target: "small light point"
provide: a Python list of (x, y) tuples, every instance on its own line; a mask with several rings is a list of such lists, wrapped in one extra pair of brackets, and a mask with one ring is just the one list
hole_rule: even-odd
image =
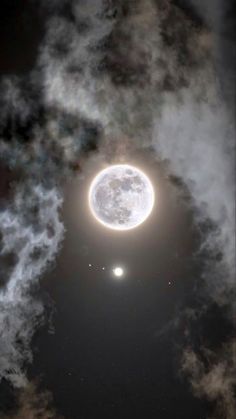
[(114, 275), (117, 277), (119, 277), (123, 276), (124, 272), (123, 268), (119, 267), (115, 267), (113, 270)]

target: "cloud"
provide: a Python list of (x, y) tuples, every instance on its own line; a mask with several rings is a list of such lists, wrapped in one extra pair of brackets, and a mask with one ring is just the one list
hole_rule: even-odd
[(17, 387), (26, 385), (27, 381), (24, 369), (32, 357), (30, 346), (31, 339), (37, 327), (41, 325), (44, 319), (43, 303), (32, 295), (40, 277), (57, 255), (64, 233), (64, 227), (60, 217), (60, 212), (63, 202), (62, 187), (64, 180), (78, 170), (78, 157), (95, 146), (99, 133), (99, 127), (62, 107), (50, 106), (43, 98), (41, 92), (41, 78), (38, 71), (33, 71), (27, 80), (19, 77), (5, 78), (1, 81), (1, 98), (2, 112), (0, 124), (0, 146), (1, 164), (6, 183), (9, 171), (10, 181), (6, 188), (7, 192), (2, 198), (0, 214), (0, 260), (1, 264), (0, 279), (0, 329), (0, 379), (5, 378), (9, 380)]
[(71, 12), (73, 19), (65, 19), (61, 14), (52, 17), (49, 22), (46, 40), (40, 56), (38, 65), (43, 75), (43, 83), (44, 99), (49, 106), (56, 106), (85, 118), (98, 122), (102, 120), (102, 114), (96, 104), (95, 91), (99, 94), (97, 82), (93, 75), (93, 73), (101, 56), (97, 47), (99, 43), (108, 35), (112, 28), (113, 21), (109, 16), (104, 16), (105, 11), (104, 2), (100, 0), (94, 1), (90, 1), (84, 2), (72, 2)]
[(183, 179), (191, 193), (195, 212), (196, 221), (200, 223), (205, 219), (211, 220), (214, 226), (205, 238), (202, 245), (210, 254), (219, 249), (222, 257), (217, 261), (216, 257), (206, 273), (207, 285), (212, 298), (214, 298), (219, 302), (229, 298), (229, 293), (234, 289), (235, 267), (235, 194), (234, 171), (234, 128), (225, 111), (224, 106), (216, 101), (198, 101), (194, 93), (195, 89), (193, 85), (191, 90), (182, 91), (180, 98), (175, 98), (171, 95), (167, 95), (163, 104), (161, 118), (154, 121), (153, 144), (160, 157), (169, 160), (172, 172)]
[(184, 373), (188, 375), (195, 395), (198, 397), (203, 397), (216, 404), (217, 407), (214, 418), (224, 419), (232, 419), (235, 417), (236, 407), (235, 399), (236, 377), (236, 360), (235, 356), (236, 346), (236, 341), (231, 341), (222, 347), (220, 353), (215, 353), (204, 348), (202, 350), (204, 357), (196, 354), (192, 349), (186, 349), (183, 355), (183, 363), (182, 368)]
[[(42, 95), (42, 76), (38, 67), (27, 77), (6, 77), (1, 80), (1, 105), (2, 111), (0, 125), (0, 145), (1, 165), (7, 182), (8, 173), (11, 173), (6, 195), (2, 197), (2, 203), (0, 213), (0, 257), (1, 267), (0, 276), (0, 382), (3, 377), (8, 380), (16, 387), (23, 387), (27, 385), (25, 370), (28, 362), (32, 362), (31, 339), (36, 329), (44, 320), (44, 308), (40, 299), (34, 296), (38, 281), (42, 274), (55, 259), (64, 235), (64, 227), (60, 217), (60, 211), (63, 203), (62, 186), (66, 178), (78, 170), (78, 157), (95, 147), (99, 133), (99, 127), (79, 114), (70, 111), (64, 106), (49, 103)], [(89, 14), (94, 6), (88, 9)]]
[[(62, 198), (56, 189), (47, 190), (41, 185), (28, 184), (20, 186), (10, 207), (6, 208), (0, 214), (1, 249), (0, 254), (1, 261), (4, 267), (5, 284), (0, 293), (0, 322), (1, 334), (0, 357), (0, 378), (4, 377), (9, 379), (16, 386), (25, 385), (25, 378), (22, 368), (26, 360), (31, 360), (30, 341), (35, 329), (42, 322), (43, 310), (42, 303), (30, 295), (30, 289), (36, 284), (39, 277), (56, 255), (63, 236), (64, 228), (59, 218), (59, 212), (62, 202)], [(7, 269), (6, 262), (10, 255), (11, 262)]]
[(222, 94), (232, 109), (232, 115), (234, 115), (236, 94), (235, 90), (236, 76), (235, 77), (236, 59), (235, 54), (232, 54), (235, 42), (235, 25), (236, 21), (235, 8), (235, 2), (232, 0), (221, 1), (223, 0), (213, 0), (205, 2), (204, 0), (182, 0), (183, 5), (192, 6), (195, 11), (212, 30), (214, 40), (213, 47), (214, 59), (220, 81)]
[(36, 384), (31, 382), (27, 384), (24, 388), (19, 390), (18, 394), (18, 398), (17, 409), (13, 409), (12, 413), (7, 412), (7, 416), (3, 415), (1, 419), (25, 419), (23, 418), (32, 419), (63, 419), (61, 415), (58, 414), (52, 406), (52, 396), (50, 392), (46, 391), (40, 392)]

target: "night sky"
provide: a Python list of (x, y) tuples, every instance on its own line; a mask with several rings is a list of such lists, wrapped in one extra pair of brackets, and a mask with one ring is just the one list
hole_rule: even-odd
[[(235, 13), (232, 1), (170, 0), (67, 0), (35, 1), (3, 0), (1, 4), (0, 115), (0, 418), (33, 419), (235, 419), (236, 356), (235, 335), (235, 141), (234, 111), (235, 103)], [(95, 175), (106, 166), (119, 163), (135, 165), (149, 176), (155, 191), (156, 199), (152, 214), (136, 229), (119, 232), (105, 228), (92, 216), (88, 203), (88, 190)], [(124, 277), (116, 278), (112, 270), (117, 266), (124, 267)]]

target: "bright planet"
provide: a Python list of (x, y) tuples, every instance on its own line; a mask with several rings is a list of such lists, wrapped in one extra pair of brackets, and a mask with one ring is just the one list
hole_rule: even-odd
[(98, 173), (92, 182), (89, 191), (89, 205), (92, 213), (97, 220), (106, 227), (111, 229), (125, 231), (137, 227), (145, 221), (151, 213), (154, 205), (155, 197), (154, 190), (151, 181), (145, 173), (136, 167), (126, 164), (111, 165)]
[(117, 277), (119, 277), (123, 276), (124, 272), (123, 268), (119, 267), (115, 267), (113, 270), (114, 275)]

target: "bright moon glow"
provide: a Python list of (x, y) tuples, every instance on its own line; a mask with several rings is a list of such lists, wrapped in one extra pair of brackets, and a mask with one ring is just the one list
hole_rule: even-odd
[(121, 267), (117, 267), (113, 269), (113, 272), (116, 277), (119, 277), (123, 276), (124, 271), (123, 270)]
[(133, 166), (124, 164), (110, 166), (98, 173), (92, 182), (89, 191), (89, 205), (92, 213), (99, 222), (110, 229), (119, 230), (128, 230), (136, 227), (143, 223), (148, 217), (153, 209), (155, 197), (153, 187), (148, 177), (139, 169)]

